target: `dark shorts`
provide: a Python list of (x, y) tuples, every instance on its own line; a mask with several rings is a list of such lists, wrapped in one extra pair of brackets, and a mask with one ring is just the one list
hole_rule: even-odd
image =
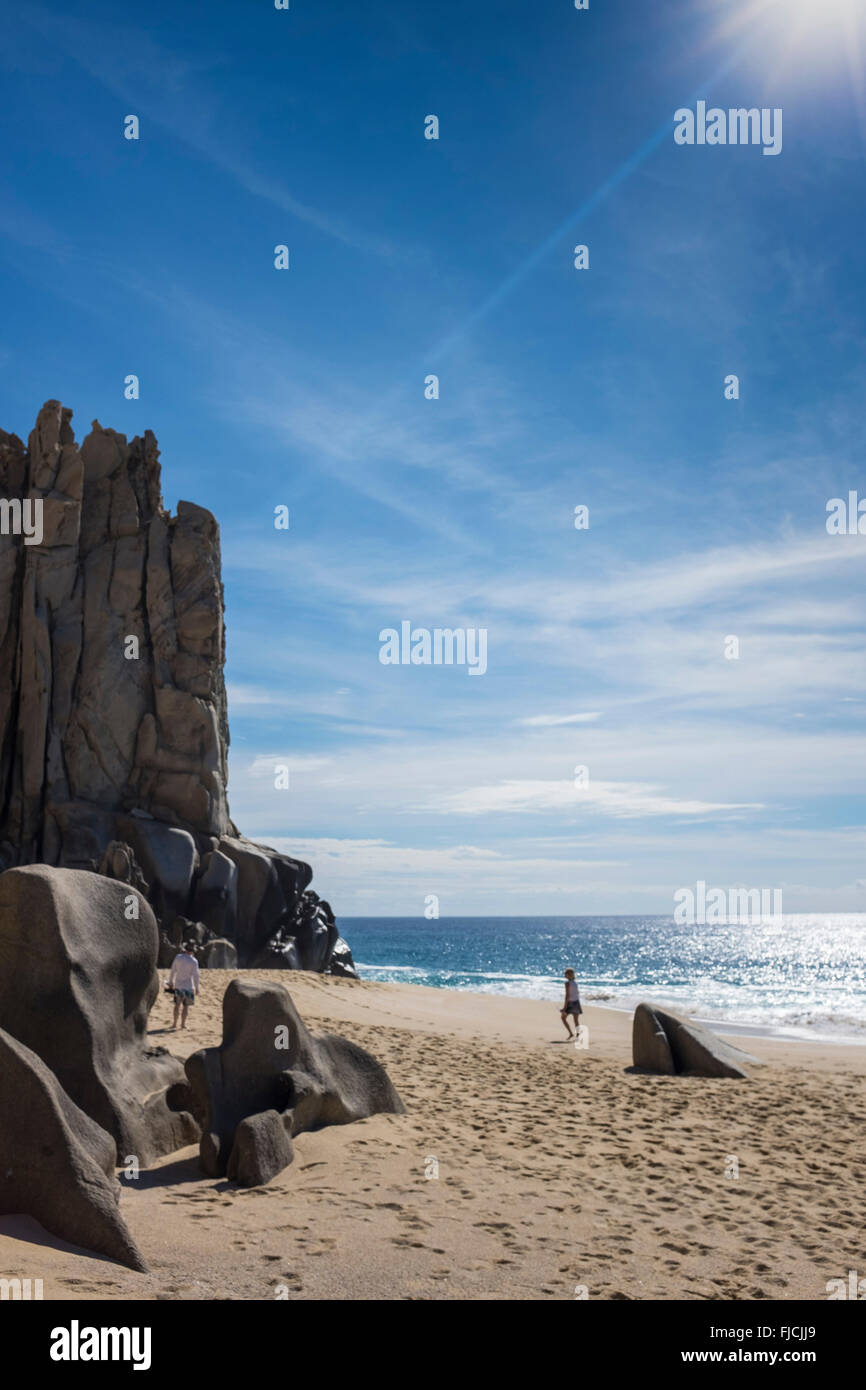
[(579, 1000), (573, 1001), (566, 1006), (564, 1012), (568, 1015), (577, 1016), (582, 1013), (582, 1008)]
[(175, 1001), (179, 1003), (185, 1003), (189, 1005), (194, 1004), (194, 991), (185, 989), (174, 988), (174, 993)]

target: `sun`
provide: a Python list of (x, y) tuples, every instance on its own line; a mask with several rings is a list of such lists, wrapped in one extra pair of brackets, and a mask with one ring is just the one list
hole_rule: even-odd
[(866, 140), (866, 0), (698, 0), (696, 13), (706, 18), (703, 48), (715, 49), (722, 45), (740, 57), (747, 66), (759, 68), (766, 89), (799, 87), (828, 90), (848, 79), (862, 129)]
[(840, 18), (849, 20), (853, 23), (864, 12), (863, 0), (820, 0), (819, 4), (811, 0), (789, 0), (783, 5), (776, 0), (772, 2), (779, 8), (784, 8), (792, 19), (802, 18), (824, 24)]
[(809, 49), (813, 52), (829, 49), (844, 52), (853, 41), (858, 48), (866, 30), (866, 0), (733, 0), (708, 0), (704, 7), (714, 15), (714, 39), (736, 39), (753, 37), (756, 44), (765, 42), (774, 46), (781, 46), (792, 55), (798, 50)]
[(766, 21), (789, 31), (826, 30), (832, 26), (855, 29), (863, 19), (866, 8), (866, 0), (741, 0), (732, 4), (730, 0), (712, 0), (712, 8), (725, 9), (724, 25), (728, 32), (734, 32), (748, 25), (756, 25)]

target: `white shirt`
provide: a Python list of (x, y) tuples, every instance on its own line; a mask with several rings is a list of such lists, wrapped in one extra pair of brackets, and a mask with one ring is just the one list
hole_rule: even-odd
[(579, 992), (577, 982), (569, 979), (566, 983), (566, 999), (568, 1003), (575, 1002), (579, 1000)]
[(179, 989), (198, 989), (200, 979), (198, 962), (195, 958), (185, 953), (180, 953), (175, 958), (172, 964), (169, 980), (170, 985)]

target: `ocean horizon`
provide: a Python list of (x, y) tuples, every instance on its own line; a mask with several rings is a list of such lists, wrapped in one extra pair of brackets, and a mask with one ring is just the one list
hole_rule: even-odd
[(793, 1037), (866, 1043), (866, 914), (852, 913), (783, 914), (766, 921), (692, 925), (677, 923), (671, 915), (495, 917), (341, 917), (338, 924), (350, 943), (361, 979), (555, 1001), (561, 997), (564, 968), (574, 967), (585, 1004), (630, 1010), (642, 999), (672, 1007), (711, 1023)]

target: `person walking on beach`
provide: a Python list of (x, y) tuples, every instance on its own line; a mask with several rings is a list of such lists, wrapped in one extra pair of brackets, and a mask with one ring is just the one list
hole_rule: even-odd
[(579, 996), (579, 992), (574, 970), (570, 968), (565, 970), (565, 999), (561, 1014), (562, 1021), (570, 1038), (574, 1038), (577, 1034), (572, 1032), (570, 1018), (574, 1018), (576, 1027), (579, 1026), (578, 1021), (582, 1011)]
[(200, 984), (199, 966), (194, 954), (194, 943), (185, 941), (181, 950), (175, 957), (171, 967), (169, 978), (169, 986), (174, 991), (174, 1014), (172, 1028), (176, 1030), (178, 1023), (178, 1016), (181, 1012), (181, 1028), (186, 1029), (188, 1010), (199, 990)]

